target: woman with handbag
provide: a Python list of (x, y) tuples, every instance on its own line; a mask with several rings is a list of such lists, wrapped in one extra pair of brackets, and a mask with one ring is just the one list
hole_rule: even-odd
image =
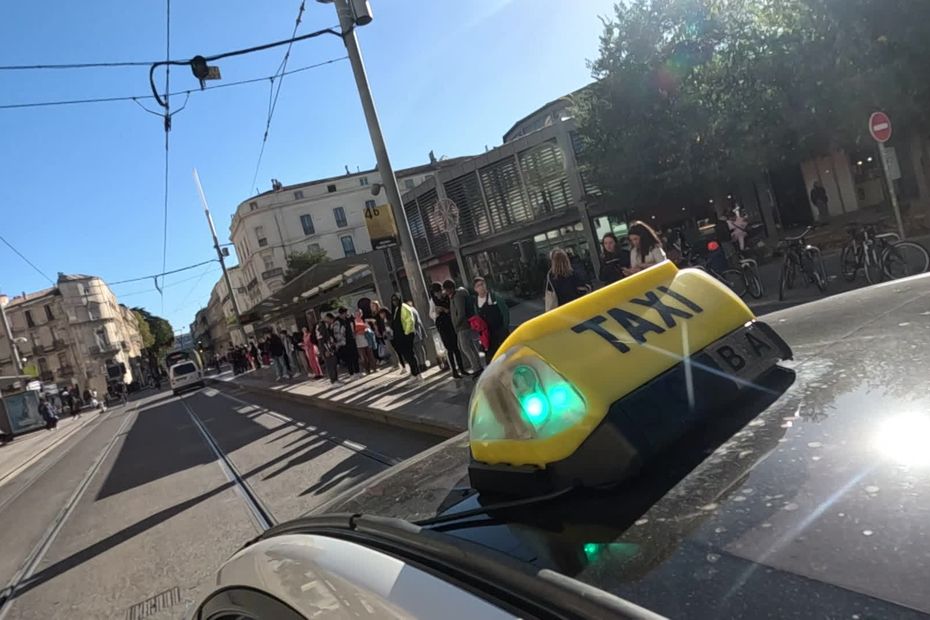
[(585, 280), (573, 270), (570, 259), (564, 250), (557, 248), (550, 253), (550, 269), (547, 275), (545, 293), (546, 311), (573, 301), (590, 292), (591, 288)]

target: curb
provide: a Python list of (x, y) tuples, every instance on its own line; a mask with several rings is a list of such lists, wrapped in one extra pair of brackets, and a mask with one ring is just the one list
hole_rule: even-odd
[(369, 407), (349, 405), (311, 396), (298, 394), (230, 381), (226, 381), (205, 377), (208, 384), (214, 386), (236, 386), (247, 392), (259, 395), (278, 397), (298, 404), (311, 405), (320, 409), (353, 416), (358, 418), (381, 423), (387, 425), (416, 431), (444, 438), (450, 438), (465, 432), (466, 428), (452, 424), (395, 414), (388, 414), (381, 410)]

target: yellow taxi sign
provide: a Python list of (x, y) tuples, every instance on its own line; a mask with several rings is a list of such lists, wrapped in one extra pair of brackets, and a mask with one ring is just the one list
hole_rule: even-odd
[(672, 262), (666, 261), (535, 318), (517, 328), (503, 344), (495, 360), (515, 347), (531, 351), (548, 365), (580, 394), (585, 404), (585, 413), (570, 426), (548, 435), (538, 434), (530, 438), (498, 438), (492, 433), (483, 433), (481, 416), (497, 415), (481, 407), (480, 381), (470, 409), (471, 448), (474, 459), (486, 463), (529, 464), (541, 466), (570, 456), (605, 417), (611, 404), (679, 363), (685, 358), (753, 320), (753, 313), (729, 288), (705, 272), (692, 269), (678, 270)]

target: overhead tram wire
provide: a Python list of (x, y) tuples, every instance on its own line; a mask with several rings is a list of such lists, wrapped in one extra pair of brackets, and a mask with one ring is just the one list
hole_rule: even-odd
[(149, 66), (155, 61), (118, 61), (116, 62), (73, 63), (33, 65), (0, 65), (0, 71), (17, 71), (40, 70), (62, 70), (100, 68), (108, 68), (142, 66)]
[(209, 263), (218, 262), (217, 258), (211, 259), (169, 271), (165, 271), (161, 273), (143, 276), (112, 282), (108, 282), (108, 285), (116, 285), (147, 280), (149, 280), (167, 275), (175, 274), (209, 264)]
[(33, 269), (52, 284), (56, 283), (33, 263), (15, 247), (0, 234), (0, 240)]
[[(29, 102), (13, 104), (0, 104), (0, 110), (9, 109), (25, 109), (30, 108), (107, 103), (132, 101), (137, 102), (144, 99), (155, 99), (152, 94), (144, 95), (105, 97), (82, 99)], [(275, 76), (272, 75), (208, 86), (201, 90), (206, 91), (264, 82)], [(278, 77), (286, 75), (292, 75), (348, 59), (346, 55), (281, 73)], [(169, 96), (189, 95), (198, 92), (202, 89), (189, 89), (171, 92)], [(145, 108), (149, 112), (162, 116), (161, 112), (153, 112)]]
[[(291, 37), (292, 41), (288, 45), (284, 56), (278, 70), (270, 79), (273, 96), (271, 90), (269, 93), (269, 106), (265, 129), (255, 170), (249, 192), (254, 187), (259, 173), (265, 147), (267, 143), (270, 127), (280, 92), (289, 57), (293, 44), (293, 40), (301, 23), (303, 14), (305, 10), (305, 0), (301, 0), (293, 31)], [(274, 79), (278, 77), (277, 89), (275, 89)]]

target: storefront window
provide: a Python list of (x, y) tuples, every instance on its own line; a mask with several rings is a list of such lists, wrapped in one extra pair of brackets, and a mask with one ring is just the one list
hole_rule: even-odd
[(470, 276), (480, 275), (486, 278), (494, 288), (513, 300), (541, 298), (549, 265), (548, 256), (552, 249), (562, 248), (572, 256), (577, 269), (583, 272), (583, 277), (590, 280), (594, 274), (590, 248), (584, 240), (581, 222), (538, 234), (532, 237), (508, 243), (465, 257)]
[(607, 215), (593, 218), (593, 223), (595, 236), (598, 240), (602, 239), (605, 234), (612, 233), (619, 238), (628, 235), (628, 226), (626, 221), (622, 216), (616, 215)]

